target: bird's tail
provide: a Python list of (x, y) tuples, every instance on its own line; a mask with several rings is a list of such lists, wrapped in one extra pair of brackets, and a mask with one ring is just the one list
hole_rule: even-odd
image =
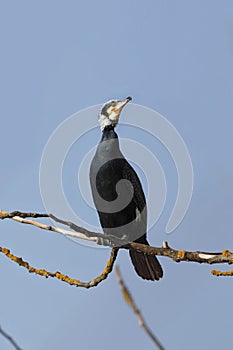
[(141, 278), (154, 281), (155, 280), (159, 280), (163, 275), (163, 271), (161, 266), (156, 256), (151, 255), (147, 255), (141, 252), (135, 251), (137, 250), (130, 249), (129, 252), (130, 256), (136, 272)]

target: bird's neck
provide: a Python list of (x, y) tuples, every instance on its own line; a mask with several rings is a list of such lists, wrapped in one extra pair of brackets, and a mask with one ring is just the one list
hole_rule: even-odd
[(114, 129), (114, 126), (113, 125), (110, 125), (106, 126), (103, 130), (102, 135), (101, 142), (104, 141), (111, 139), (118, 139), (118, 136)]

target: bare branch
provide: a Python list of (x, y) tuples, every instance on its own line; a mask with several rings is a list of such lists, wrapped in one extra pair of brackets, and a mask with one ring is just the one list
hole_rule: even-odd
[(165, 349), (161, 344), (147, 325), (141, 312), (138, 308), (129, 290), (124, 282), (122, 277), (118, 266), (116, 266), (115, 269), (116, 274), (118, 282), (120, 285), (122, 292), (123, 297), (125, 301), (137, 316), (139, 324), (150, 338), (159, 350), (165, 350)]
[(22, 348), (20, 348), (13, 338), (3, 330), (1, 326), (0, 327), (0, 334), (11, 343), (16, 350), (22, 350)]
[[(233, 253), (228, 250), (224, 250), (221, 252), (206, 252), (198, 251), (194, 252), (182, 250), (176, 250), (172, 248), (165, 242), (163, 243), (163, 247), (153, 247), (138, 243), (125, 241), (113, 236), (109, 236), (99, 233), (89, 231), (70, 222), (59, 219), (50, 214), (26, 213), (17, 211), (17, 212), (9, 213), (0, 210), (0, 219), (4, 219), (8, 218), (25, 224), (33, 225), (42, 229), (59, 233), (68, 236), (78, 238), (95, 242), (102, 245), (104, 240), (104, 245), (114, 246), (118, 248), (129, 249), (134, 249), (145, 254), (152, 255), (164, 256), (172, 259), (176, 262), (182, 262), (180, 261), (213, 264), (223, 264), (221, 263), (233, 264)], [(50, 217), (59, 222), (67, 226), (71, 227), (74, 231), (65, 230), (54, 226), (42, 224), (42, 223), (32, 220), (24, 219), (27, 217)], [(17, 217), (13, 215), (17, 213)]]
[[(109, 246), (116, 245), (122, 245), (122, 243), (129, 243), (126, 241), (124, 241), (112, 236), (105, 236), (101, 233), (92, 232), (80, 227), (73, 223), (58, 218), (51, 214), (26, 213), (17, 211), (10, 213), (0, 210), (0, 219), (10, 219), (21, 223), (35, 226), (41, 229), (50, 231), (62, 234), (62, 235), (85, 240), (92, 241), (98, 244), (104, 240), (104, 244)], [(65, 230), (51, 225), (47, 225), (34, 220), (24, 219), (28, 217), (32, 217), (34, 218), (39, 217), (43, 218), (48, 217), (46, 218), (51, 218), (56, 221), (73, 229), (74, 231)], [(111, 244), (110, 239), (112, 237), (114, 243)], [(16, 213), (18, 215), (13, 215)]]
[(77, 287), (83, 287), (88, 289), (89, 288), (97, 286), (99, 283), (106, 279), (111, 272), (115, 261), (117, 256), (118, 250), (117, 248), (112, 248), (110, 257), (105, 268), (101, 274), (89, 282), (82, 282), (76, 279), (70, 278), (69, 276), (65, 275), (58, 271), (56, 272), (50, 272), (44, 269), (37, 269), (29, 265), (29, 263), (25, 261), (20, 257), (18, 257), (11, 253), (9, 249), (1, 247), (0, 248), (0, 252), (10, 259), (15, 262), (20, 266), (22, 266), (27, 269), (30, 273), (34, 273), (38, 275), (42, 276), (46, 278), (51, 277), (56, 278), (71, 285), (73, 285)]
[(15, 216), (18, 216), (24, 218), (28, 217), (37, 218), (49, 217), (49, 215), (44, 213), (34, 213), (28, 212), (14, 211), (10, 213), (0, 210), (0, 219), (11, 218)]

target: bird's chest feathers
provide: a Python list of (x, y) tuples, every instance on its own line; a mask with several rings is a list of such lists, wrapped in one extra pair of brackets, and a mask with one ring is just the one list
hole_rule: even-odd
[[(101, 166), (97, 174), (97, 181), (96, 181), (98, 193), (109, 200), (113, 200), (117, 197), (117, 193), (116, 191), (117, 185), (124, 177), (123, 178), (122, 168), (122, 164), (121, 159), (110, 159)], [(121, 186), (118, 190), (118, 191), (123, 192), (123, 190)], [(120, 194), (119, 192), (118, 195)]]

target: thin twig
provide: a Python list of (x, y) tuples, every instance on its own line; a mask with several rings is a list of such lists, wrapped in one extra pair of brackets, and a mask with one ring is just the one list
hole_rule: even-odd
[(226, 277), (233, 276), (233, 270), (227, 271), (211, 270), (212, 275), (219, 277), (220, 276)]
[(124, 282), (122, 277), (118, 266), (116, 266), (115, 269), (117, 280), (121, 288), (123, 297), (126, 302), (136, 315), (138, 319), (139, 324), (157, 347), (160, 350), (165, 350), (165, 349), (147, 325), (141, 312), (138, 308), (129, 290)]
[(13, 338), (3, 330), (1, 326), (0, 327), (0, 334), (11, 343), (16, 350), (22, 350)]

